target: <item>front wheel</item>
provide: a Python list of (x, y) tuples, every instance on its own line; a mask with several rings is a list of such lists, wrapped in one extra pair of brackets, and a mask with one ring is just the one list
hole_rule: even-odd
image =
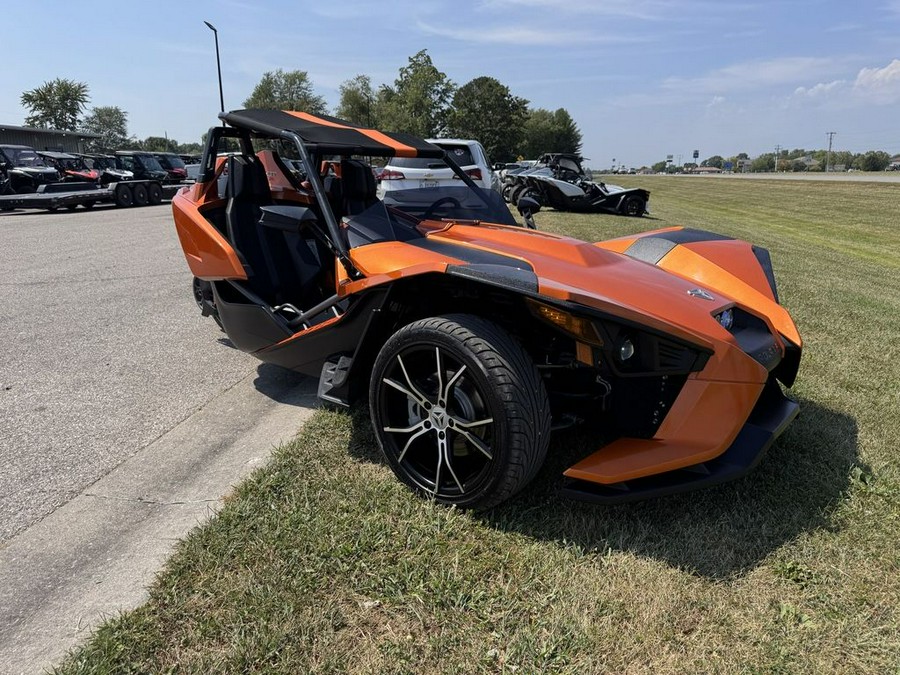
[(625, 216), (638, 217), (643, 216), (646, 210), (646, 202), (640, 197), (636, 195), (629, 195), (623, 203), (621, 211)]
[(499, 504), (523, 488), (539, 470), (545, 458), (550, 434), (550, 413), (546, 391), (535, 366), (521, 345), (499, 326), (475, 316), (462, 314), (424, 319), (401, 328), (385, 343), (375, 362), (370, 383), (370, 410), (374, 429), (384, 456), (397, 476), (419, 494), (464, 508), (486, 509)]

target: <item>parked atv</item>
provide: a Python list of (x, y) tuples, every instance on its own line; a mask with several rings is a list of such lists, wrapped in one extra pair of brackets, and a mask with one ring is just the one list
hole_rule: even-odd
[(116, 157), (111, 155), (95, 154), (82, 154), (77, 156), (82, 158), (88, 166), (97, 171), (99, 175), (99, 182), (105, 186), (111, 183), (114, 183), (131, 180), (135, 177), (132, 172), (120, 167)]
[(100, 172), (88, 166), (82, 157), (68, 153), (47, 151), (37, 152), (46, 164), (56, 170), (62, 182), (80, 182), (97, 183), (100, 177)]
[(53, 168), (47, 166), (32, 147), (17, 145), (0, 145), (0, 181), (7, 180), (7, 191), (14, 193), (25, 193), (36, 192), (40, 185), (59, 181), (59, 173)]
[(593, 181), (581, 166), (582, 159), (579, 155), (563, 153), (546, 153), (541, 156), (533, 169), (508, 174), (502, 192), (505, 199), (514, 204), (524, 197), (533, 199), (543, 206), (550, 206), (559, 211), (589, 212), (608, 212), (631, 216), (642, 216), (646, 213), (649, 200), (649, 191), (639, 188), (627, 188)]

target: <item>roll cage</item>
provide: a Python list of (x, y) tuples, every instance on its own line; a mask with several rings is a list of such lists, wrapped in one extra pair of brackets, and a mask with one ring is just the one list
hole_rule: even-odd
[[(243, 155), (256, 156), (253, 139), (286, 141), (295, 147), (305, 167), (317, 167), (324, 158), (338, 156), (405, 157), (430, 157), (443, 160), (463, 182), (490, 208), (491, 206), (478, 187), (443, 148), (405, 134), (387, 134), (376, 130), (353, 126), (335, 118), (272, 110), (239, 110), (218, 115), (227, 126), (210, 127), (203, 154), (198, 182), (205, 183), (215, 179), (217, 148), (223, 139), (237, 140)], [(319, 171), (307, 171), (307, 178), (325, 222), (330, 246), (351, 278), (359, 278), (363, 276), (350, 260), (348, 244), (341, 235), (340, 227), (329, 200)]]

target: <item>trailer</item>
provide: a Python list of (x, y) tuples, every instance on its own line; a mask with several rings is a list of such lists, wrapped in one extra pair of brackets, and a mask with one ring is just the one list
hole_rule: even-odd
[(156, 179), (113, 182), (104, 187), (94, 183), (52, 183), (39, 186), (36, 192), (24, 194), (10, 194), (0, 196), (0, 210), (5, 211), (16, 209), (42, 209), (53, 211), (63, 208), (73, 210), (80, 206), (88, 210), (98, 203), (112, 203), (120, 207), (142, 206), (159, 204), (165, 199), (171, 199), (180, 188), (190, 185), (192, 183), (164, 184)]

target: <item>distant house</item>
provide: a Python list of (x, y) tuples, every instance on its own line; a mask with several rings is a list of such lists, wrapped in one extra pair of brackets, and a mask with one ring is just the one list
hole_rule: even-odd
[(810, 155), (807, 155), (802, 157), (794, 159), (793, 161), (796, 165), (798, 163), (803, 165), (806, 170), (818, 170), (821, 164), (822, 163), (815, 159)]
[(722, 169), (717, 167), (709, 166), (698, 166), (689, 170), (690, 173), (699, 174), (717, 174), (722, 173)]
[(900, 154), (891, 157), (891, 160), (887, 170), (891, 170), (900, 171)]
[(42, 151), (75, 152), (84, 152), (84, 146), (86, 142), (99, 137), (98, 134), (51, 129), (34, 128), (0, 124), (0, 144), (7, 145), (26, 145)]

